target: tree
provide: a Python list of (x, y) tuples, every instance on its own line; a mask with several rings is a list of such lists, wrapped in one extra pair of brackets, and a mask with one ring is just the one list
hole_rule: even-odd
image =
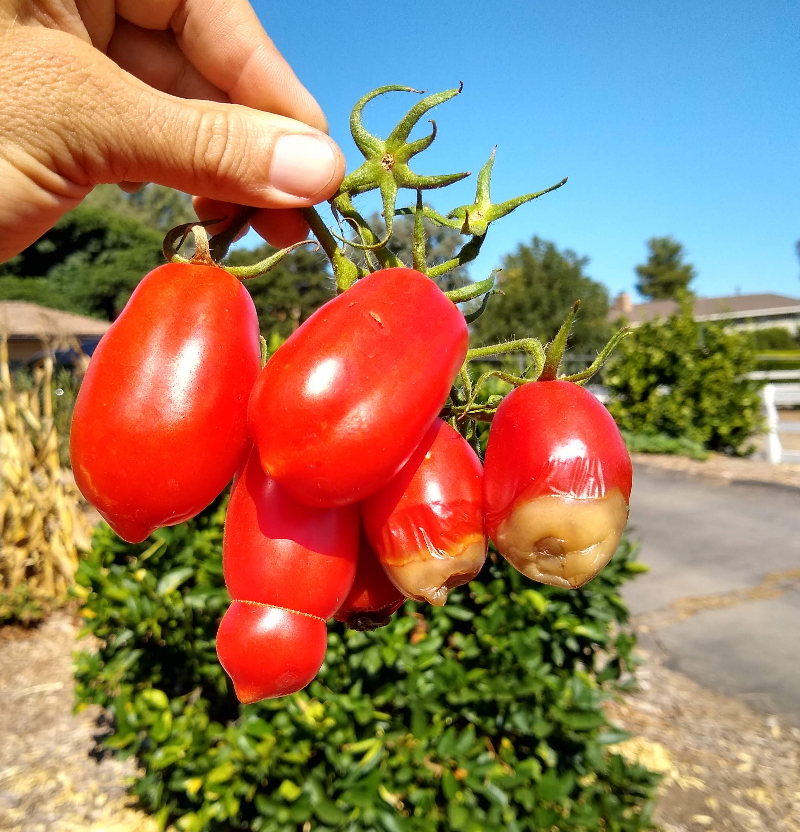
[[(323, 255), (304, 248), (293, 252), (273, 270), (256, 278), (246, 280), (244, 284), (252, 296), (259, 318), (261, 333), (269, 341), (275, 334), (284, 340), (319, 307), (335, 295), (333, 279), (327, 269), (327, 261)], [(239, 249), (231, 252), (226, 261), (227, 265), (251, 265), (274, 253), (275, 249), (264, 244), (253, 250)]]
[(138, 221), (146, 226), (163, 233), (176, 226), (196, 220), (190, 195), (156, 184), (148, 184), (134, 194), (127, 194), (114, 185), (97, 185), (82, 203), (83, 207), (94, 208)]
[(687, 290), (696, 273), (692, 265), (683, 262), (684, 247), (672, 237), (654, 237), (647, 241), (649, 252), (648, 260), (645, 264), (637, 265), (635, 269), (639, 279), (636, 286), (638, 293), (651, 300), (677, 298), (680, 293)]
[(82, 205), (65, 215), (56, 225), (29, 248), (0, 266), (0, 297), (7, 299), (29, 300), (48, 306), (113, 320), (123, 308), (133, 290), (144, 275), (164, 261), (161, 251), (162, 234), (137, 220), (120, 216), (108, 211)]
[(511, 333), (516, 337), (538, 337), (544, 342), (553, 338), (575, 300), (581, 299), (581, 308), (569, 341), (572, 352), (586, 354), (600, 350), (610, 335), (611, 327), (607, 319), (609, 304), (606, 289), (584, 273), (589, 258), (579, 256), (571, 250), (559, 251), (554, 243), (534, 237), (530, 244), (521, 244), (514, 253), (504, 257), (497, 283), (505, 296), (490, 297), (486, 312), (474, 323), (474, 340), (484, 343), (493, 343), (506, 339)]

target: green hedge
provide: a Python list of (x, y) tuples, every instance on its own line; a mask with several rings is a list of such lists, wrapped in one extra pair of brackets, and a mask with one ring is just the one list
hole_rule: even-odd
[(691, 300), (682, 300), (681, 311), (664, 320), (653, 320), (638, 327), (618, 347), (606, 370), (604, 381), (611, 397), (608, 408), (622, 430), (634, 433), (653, 435), (661, 434), (678, 439), (687, 439), (711, 451), (746, 454), (752, 451), (752, 438), (762, 427), (760, 383), (747, 379), (747, 374), (755, 369), (756, 357), (747, 333), (727, 333), (721, 324), (699, 323), (693, 319)]
[(606, 722), (600, 705), (605, 695), (631, 682), (633, 636), (625, 626), (628, 614), (618, 592), (621, 585), (642, 569), (631, 546), (625, 543), (602, 575), (581, 591), (569, 592), (534, 584), (492, 557), (479, 577), (439, 609), (408, 603), (388, 627), (367, 635), (331, 625), (327, 658), (317, 681), (296, 696), (240, 707), (213, 652), (215, 631), (228, 600), (221, 577), (222, 505), (190, 523), (160, 531), (144, 545), (125, 545), (104, 525), (97, 530), (92, 553), (77, 574), (87, 631), (102, 639), (100, 650), (77, 655), (78, 702), (105, 705), (115, 720), (104, 745), (123, 755), (136, 755), (145, 772), (133, 789), (163, 826), (174, 822), (180, 830), (378, 830), (385, 832), (452, 830), (588, 830), (628, 832), (649, 828), (657, 776), (610, 753), (607, 746), (627, 736)]

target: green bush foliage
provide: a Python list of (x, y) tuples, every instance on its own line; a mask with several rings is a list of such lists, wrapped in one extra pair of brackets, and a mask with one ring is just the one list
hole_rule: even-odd
[(600, 701), (631, 680), (633, 636), (625, 627), (627, 612), (619, 594), (620, 585), (641, 570), (632, 547), (625, 543), (611, 564), (586, 589), (572, 593), (532, 584), (502, 561), (490, 560), (477, 581), (454, 593), (443, 609), (407, 604), (388, 627), (373, 633), (357, 633), (331, 625), (327, 658), (318, 679), (297, 696), (240, 707), (215, 657), (214, 634), (228, 600), (221, 575), (222, 508), (220, 504), (192, 522), (159, 532), (145, 544), (126, 545), (105, 526), (97, 528), (92, 554), (83, 562), (77, 577), (87, 631), (102, 639), (100, 650), (77, 655), (78, 701), (108, 707), (115, 721), (104, 745), (124, 755), (136, 755), (144, 770), (134, 790), (162, 824), (175, 823), (180, 830), (334, 830), (390, 832), (440, 830), (616, 830), (624, 832), (649, 828), (657, 775), (610, 752), (607, 745), (627, 738), (605, 720)]
[(700, 444), (686, 437), (672, 437), (661, 433), (657, 434), (639, 433), (622, 430), (621, 434), (630, 453), (643, 453), (677, 455), (684, 456), (698, 460), (706, 460), (709, 456), (709, 452)]
[(788, 330), (782, 327), (768, 327), (750, 331), (748, 334), (754, 349), (759, 352), (776, 351), (797, 351), (800, 344), (797, 337), (792, 335)]
[(612, 397), (608, 407), (621, 429), (638, 433), (689, 439), (709, 450), (730, 453), (748, 453), (751, 437), (761, 429), (760, 383), (748, 380), (745, 375), (755, 369), (756, 357), (749, 339), (745, 334), (726, 333), (720, 324), (695, 322), (689, 302), (684, 301), (680, 311), (666, 320), (655, 320), (639, 327), (618, 347), (613, 360), (607, 365), (604, 381)]

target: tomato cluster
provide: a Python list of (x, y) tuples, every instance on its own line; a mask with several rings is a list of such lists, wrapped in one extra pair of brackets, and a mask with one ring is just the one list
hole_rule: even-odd
[[(72, 466), (79, 489), (123, 539), (140, 543), (155, 529), (190, 519), (213, 501), (234, 478), (224, 531), (223, 567), (232, 602), (218, 630), (217, 651), (242, 703), (289, 694), (307, 686), (324, 661), (330, 617), (363, 631), (384, 625), (407, 598), (442, 606), (450, 590), (474, 579), (485, 562), (490, 537), (499, 553), (526, 576), (560, 587), (577, 588), (596, 575), (614, 553), (627, 520), (631, 483), (631, 462), (616, 426), (604, 407), (579, 384), (600, 367), (615, 338), (587, 371), (566, 377), (557, 374), (577, 305), (547, 349), (533, 338), (469, 350), (468, 319), (455, 304), (482, 297), (481, 315), (493, 290), (494, 277), (445, 294), (434, 279), (476, 257), (490, 223), (560, 185), (493, 205), (489, 188), (494, 153), (480, 171), (475, 202), (442, 216), (422, 206), (422, 189), (443, 187), (467, 174), (422, 177), (409, 170), (408, 159), (428, 146), (436, 134), (408, 143), (410, 130), (426, 111), (459, 93), (460, 89), (429, 96), (414, 106), (385, 141), (367, 133), (359, 119), (364, 105), (378, 94), (407, 88), (392, 86), (365, 95), (353, 111), (350, 128), (366, 162), (347, 177), (330, 203), (335, 216), (347, 218), (364, 242), (339, 239), (365, 251), (366, 267), (346, 258), (313, 208), (304, 214), (332, 264), (338, 295), (308, 318), (262, 366), (256, 311), (238, 276), (246, 277), (241, 267), (220, 268), (210, 256), (235, 236), (235, 226), (209, 242), (201, 226), (193, 229), (198, 254), (183, 263), (171, 245), (187, 228), (173, 229), (164, 244), (169, 263), (146, 276), (96, 349), (76, 402), (71, 437)], [(417, 191), (414, 219), (413, 268), (405, 267), (387, 247), (399, 186)], [(427, 268), (423, 217), (472, 236), (453, 260)], [(467, 362), (514, 351), (524, 351), (533, 361), (521, 378), (493, 369), (474, 383)], [(375, 189), (381, 192), (388, 235), (381, 240), (352, 206), (351, 196)], [(493, 375), (516, 387), (510, 394), (479, 399), (480, 386)], [(483, 466), (478, 454), (480, 422), (491, 424)], [(278, 262), (288, 249), (263, 261), (264, 270)]]
[(487, 529), (500, 553), (530, 578), (567, 587), (581, 586), (610, 559), (625, 524), (631, 485), (630, 461), (612, 419), (591, 394), (569, 381), (530, 382), (512, 392), (498, 408), (487, 446), (485, 475), (477, 454), (456, 429), (439, 417), (468, 352), (468, 329), (463, 315), (430, 278), (411, 269), (386, 269), (367, 276), (312, 315), (260, 370), (258, 331), (252, 300), (238, 281), (217, 267), (166, 265), (147, 275), (98, 347), (77, 400), (71, 438), (73, 466), (78, 487), (122, 538), (137, 543), (157, 528), (193, 517), (220, 493), (236, 470), (226, 521), (223, 547), (225, 580), (233, 600), (218, 632), (218, 654), (243, 703), (283, 695), (304, 688), (319, 670), (326, 650), (326, 620), (332, 616), (364, 630), (385, 623), (406, 597), (444, 605), (448, 591), (476, 577), (487, 555)]

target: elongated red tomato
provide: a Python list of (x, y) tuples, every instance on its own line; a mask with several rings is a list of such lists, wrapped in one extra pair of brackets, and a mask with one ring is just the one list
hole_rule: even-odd
[(360, 541), (357, 571), (353, 585), (346, 599), (334, 616), (336, 620), (344, 623), (351, 629), (363, 631), (376, 629), (388, 624), (392, 614), (398, 610), (405, 600), (405, 596), (392, 584), (381, 565), (363, 530)]
[(462, 315), (429, 278), (411, 269), (393, 268), (370, 274), (316, 312), (280, 347), (259, 376), (250, 399), (247, 421), (265, 470), (298, 498), (310, 505), (335, 506), (357, 502), (384, 485), (408, 460), (445, 402), (452, 383), (466, 355), (469, 331)]
[(491, 427), (485, 458), (484, 482), (485, 508), (488, 532), (499, 552), (522, 573), (539, 582), (567, 588), (577, 588), (593, 578), (614, 555), (627, 520), (632, 481), (631, 460), (615, 423), (605, 407), (588, 390), (566, 381), (531, 382), (512, 391), (499, 406)]
[(223, 544), (223, 566), (226, 583), (233, 602), (223, 618), (216, 641), (220, 662), (231, 677), (241, 702), (252, 702), (298, 691), (312, 680), (324, 659), (327, 637), (325, 621), (341, 606), (353, 583), (356, 571), (360, 519), (357, 506), (322, 509), (302, 504), (262, 471), (256, 450), (252, 451), (243, 470), (237, 474), (227, 512)]
[(93, 356), (76, 401), (70, 439), (72, 465), (79, 489), (121, 537), (131, 542), (143, 541), (155, 528), (183, 522), (201, 511), (221, 492), (241, 464), (249, 446), (245, 415), (249, 395), (260, 368), (258, 319), (249, 294), (237, 279), (220, 268), (201, 265), (168, 264), (151, 272), (140, 283), (121, 314), (102, 339)]
[(383, 567), (392, 581), (406, 596), (440, 606), (446, 602), (448, 591), (471, 580), (478, 574), (486, 558), (487, 544), (483, 514), (482, 467), (476, 454), (459, 433), (440, 419), (436, 419), (410, 460), (389, 483), (362, 502), (361, 507), (365, 529)]

